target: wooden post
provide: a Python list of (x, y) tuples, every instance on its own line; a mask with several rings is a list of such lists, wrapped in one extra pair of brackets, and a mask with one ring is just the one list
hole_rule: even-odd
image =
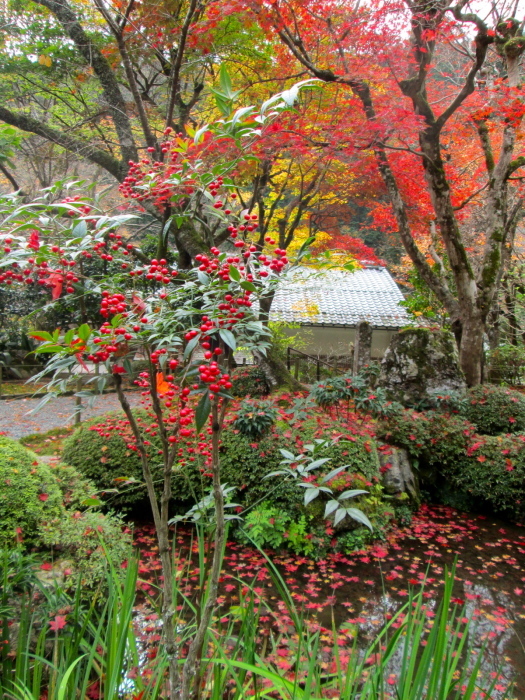
[[(81, 410), (82, 409), (78, 408), (75, 413), (75, 417), (74, 421), (75, 425), (80, 424), (81, 420)], [(80, 376), (78, 376), (76, 384), (76, 388), (77, 392), (80, 392), (82, 388), (82, 380)], [(80, 396), (75, 396), (75, 407), (82, 407), (82, 400)]]
[(357, 324), (355, 335), (354, 356), (353, 365), (353, 375), (358, 374), (361, 369), (366, 365), (370, 363), (371, 356), (372, 336), (372, 327), (367, 321), (362, 321)]

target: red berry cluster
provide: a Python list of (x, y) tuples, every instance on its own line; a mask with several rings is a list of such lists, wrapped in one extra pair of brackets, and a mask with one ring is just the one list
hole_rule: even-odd
[(120, 293), (111, 295), (108, 291), (104, 290), (102, 293), (102, 298), (101, 302), (100, 313), (104, 318), (108, 318), (111, 313), (111, 315), (122, 314), (126, 319), (127, 315), (127, 308), (128, 308), (125, 295)]
[(130, 276), (140, 276), (144, 274), (145, 278), (149, 280), (153, 280), (167, 284), (174, 278), (178, 276), (178, 271), (174, 269), (170, 270), (167, 266), (167, 261), (164, 259), (157, 260), (153, 259), (149, 265), (142, 268), (136, 268), (130, 271)]
[[(125, 244), (121, 234), (111, 232), (108, 235), (108, 240), (99, 241), (93, 245), (94, 252), (102, 259), (108, 261), (112, 261), (114, 256), (109, 252), (110, 250), (116, 252), (120, 250), (122, 255), (127, 256), (134, 247), (132, 243)], [(122, 263), (122, 269), (126, 269), (129, 267), (129, 263)]]
[[(78, 217), (79, 213), (88, 214), (91, 212), (91, 207), (88, 205), (84, 205), (75, 210), (71, 209), (68, 213), (68, 216), (73, 217)], [(79, 202), (81, 198), (79, 194), (74, 196), (69, 196), (64, 198), (61, 203), (75, 203)]]
[[(212, 398), (220, 391), (230, 389), (232, 385), (229, 374), (223, 373), (220, 367), (216, 361), (211, 361), (208, 365), (202, 364), (198, 367), (199, 374), (199, 378), (202, 383), (207, 384)], [(209, 352), (205, 354), (206, 359), (210, 359), (213, 353)], [(199, 388), (199, 385), (194, 385), (195, 390)]]

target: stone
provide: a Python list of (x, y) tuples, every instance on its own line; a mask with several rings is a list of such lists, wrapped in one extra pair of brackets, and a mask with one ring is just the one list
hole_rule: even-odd
[(372, 343), (372, 328), (371, 324), (365, 321), (362, 321), (357, 324), (355, 335), (354, 355), (353, 360), (353, 373), (354, 375), (358, 374), (363, 367), (370, 364)]
[(411, 328), (402, 330), (393, 337), (381, 363), (381, 369), (378, 385), (385, 389), (390, 399), (398, 401), (405, 406), (427, 408), (436, 404), (436, 397), (466, 392), (466, 382), (460, 367), (457, 347), (454, 337), (450, 332), (423, 328)]
[(388, 450), (381, 450), (379, 454), (379, 458), (381, 466), (382, 480), (382, 484), (384, 489), (387, 494), (400, 497), (405, 493), (413, 504), (419, 505), (420, 501), (420, 495), (418, 481), (413, 470), (408, 453), (405, 449), (389, 446)]

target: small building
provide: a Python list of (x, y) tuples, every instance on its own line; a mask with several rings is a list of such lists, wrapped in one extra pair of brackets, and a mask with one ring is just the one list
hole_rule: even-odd
[(281, 321), (296, 327), (282, 329), (287, 335), (301, 335), (303, 352), (321, 358), (348, 358), (352, 356), (356, 337), (356, 326), (366, 320), (372, 328), (371, 358), (376, 359), (382, 358), (393, 336), (400, 328), (410, 324), (411, 320), (406, 310), (398, 304), (405, 299), (398, 286), (386, 268), (377, 266), (359, 268), (353, 272), (342, 270), (317, 270), (309, 268), (299, 268), (283, 279), (277, 290), (271, 307), (270, 322)]

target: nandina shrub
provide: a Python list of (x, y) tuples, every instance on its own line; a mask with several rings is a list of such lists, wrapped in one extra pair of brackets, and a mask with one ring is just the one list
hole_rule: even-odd
[(487, 385), (480, 385), (469, 390), (466, 401), (462, 405), (461, 414), (475, 426), (478, 433), (486, 435), (495, 435), (505, 433), (525, 432), (525, 396), (519, 392), (503, 387)]
[(241, 403), (237, 411), (236, 417), (232, 425), (232, 427), (248, 438), (257, 440), (266, 435), (274, 424), (278, 414), (277, 410), (271, 401), (260, 401), (246, 400)]
[(39, 462), (37, 456), (18, 443), (6, 437), (0, 437), (0, 547), (14, 546), (15, 542), (22, 542), (27, 545), (37, 542), (42, 524), (49, 519), (59, 517), (63, 514), (62, 493), (51, 468), (47, 465)]
[(236, 369), (232, 374), (232, 386), (230, 391), (233, 396), (241, 398), (249, 396), (253, 398), (265, 396), (269, 394), (270, 388), (265, 374), (261, 368), (257, 366), (251, 367), (241, 367)]

